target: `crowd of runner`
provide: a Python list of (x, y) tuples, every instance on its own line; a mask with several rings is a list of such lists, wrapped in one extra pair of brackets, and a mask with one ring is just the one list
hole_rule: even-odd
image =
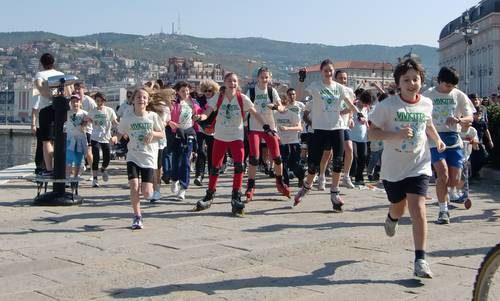
[[(76, 83), (66, 91), (71, 106), (65, 124), (67, 177), (82, 177), (90, 169), (92, 186), (97, 188), (110, 179), (107, 170), (112, 153), (125, 153), (133, 216), (132, 229), (143, 229), (140, 196), (153, 203), (161, 199), (160, 186), (167, 183), (177, 199), (184, 200), (190, 185), (206, 186), (205, 196), (196, 203), (196, 211), (209, 210), (216, 196), (218, 178), (230, 164), (234, 172), (231, 195), (231, 212), (240, 216), (258, 191), (257, 170), (275, 178), (277, 194), (293, 198), (293, 207), (306, 200), (315, 182), (318, 190), (326, 190), (326, 178), (331, 177), (329, 192), (333, 212), (342, 212), (346, 201), (340, 197), (340, 186), (350, 189), (365, 185), (365, 180), (383, 185), (390, 203), (385, 222), (385, 230), (388, 237), (396, 234), (399, 220), (407, 208), (411, 217), (415, 251), (415, 276), (430, 278), (432, 273), (425, 258), (427, 236), (426, 201), (429, 180), (435, 176), (439, 209), (436, 216), (439, 224), (450, 224), (448, 201), (461, 201), (462, 170), (469, 153), (472, 166), (472, 178), (477, 178), (485, 157), (485, 148), (494, 148), (487, 126), (487, 108), (475, 94), (467, 95), (456, 88), (460, 77), (453, 68), (443, 67), (438, 74), (438, 85), (420, 93), (425, 76), (421, 63), (409, 58), (395, 66), (394, 75), (397, 91), (385, 91), (384, 87), (374, 85), (378, 93), (360, 88), (353, 90), (346, 86), (348, 74), (342, 70), (334, 70), (333, 61), (326, 59), (320, 65), (321, 79), (304, 87), (307, 69), (299, 71), (299, 85), (279, 91), (271, 86), (272, 72), (264, 66), (258, 69), (256, 83), (245, 91), (240, 87), (237, 73), (225, 73), (222, 87), (213, 80), (203, 80), (197, 88), (183, 80), (171, 86), (155, 80), (127, 92), (127, 101), (114, 110), (106, 105), (106, 95), (99, 92), (89, 95), (83, 82)], [(33, 108), (32, 129), (37, 138), (37, 174), (41, 177), (53, 177), (53, 130), (54, 112), (51, 102), (51, 91), (46, 84), (48, 77), (63, 74), (54, 69), (54, 57), (45, 53), (40, 60), (44, 70), (35, 75), (35, 86), (40, 95)], [(295, 178), (299, 189), (293, 196), (290, 188)], [(244, 188), (244, 174), (248, 175)], [(470, 146), (471, 152), (463, 151)]]

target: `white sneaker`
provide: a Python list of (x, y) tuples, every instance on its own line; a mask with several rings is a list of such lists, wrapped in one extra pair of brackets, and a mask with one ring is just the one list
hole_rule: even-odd
[(179, 192), (179, 181), (172, 181), (171, 186), (171, 192), (175, 194), (178, 194)]
[(418, 259), (414, 264), (414, 275), (421, 278), (433, 278), (433, 274), (431, 270), (430, 269), (429, 265), (426, 261), (422, 259)]
[(317, 185), (318, 183), (318, 190), (323, 191), (325, 190), (325, 185), (326, 181), (325, 176), (321, 175), (318, 178)]
[(148, 200), (152, 203), (156, 202), (156, 201), (160, 200), (161, 196), (160, 192), (158, 191), (154, 191), (150, 199)]
[(350, 176), (344, 176), (343, 178), (342, 176), (341, 186), (351, 189), (355, 188), (355, 187), (351, 180)]
[(449, 199), (451, 202), (455, 202), (460, 199), (460, 196), (457, 191), (456, 188), (452, 188), (452, 190), (451, 188), (448, 194), (449, 198)]
[(179, 200), (185, 200), (185, 197), (186, 189), (182, 189), (182, 187), (178, 192), (176, 196)]

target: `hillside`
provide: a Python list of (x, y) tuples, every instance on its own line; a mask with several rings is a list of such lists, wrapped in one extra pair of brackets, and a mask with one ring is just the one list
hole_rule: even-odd
[(235, 71), (243, 74), (247, 74), (247, 63), (249, 59), (265, 64), (271, 67), (276, 77), (287, 79), (287, 68), (315, 64), (326, 58), (332, 58), (336, 60), (356, 60), (396, 62), (397, 58), (407, 54), (410, 50), (419, 55), (429, 74), (436, 75), (438, 68), (438, 56), (436, 48), (419, 45), (407, 45), (395, 47), (372, 45), (332, 46), (320, 44), (284, 42), (260, 38), (204, 38), (182, 35), (158, 34), (145, 36), (113, 33), (102, 33), (78, 37), (69, 37), (43, 32), (17, 32), (13, 33), (0, 33), (0, 47), (13, 47), (21, 44), (50, 39), (64, 44), (79, 43), (86, 43), (93, 44), (97, 41), (101, 47), (112, 48), (118, 53), (124, 56), (136, 59), (164, 62), (171, 56), (199, 57), (207, 62), (220, 63), (228, 70)]

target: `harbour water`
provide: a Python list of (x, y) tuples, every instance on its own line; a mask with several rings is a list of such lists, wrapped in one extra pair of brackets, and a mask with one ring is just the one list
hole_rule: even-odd
[(0, 135), (0, 170), (10, 167), (23, 164), (29, 163), (34, 161), (34, 157), (36, 145), (36, 140), (33, 136), (29, 135)]

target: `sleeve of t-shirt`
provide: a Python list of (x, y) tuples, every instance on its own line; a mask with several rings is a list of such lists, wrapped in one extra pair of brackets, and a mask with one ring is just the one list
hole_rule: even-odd
[(379, 128), (383, 128), (384, 125), (387, 119), (386, 120), (385, 106), (381, 104), (377, 105), (374, 110), (370, 113), (368, 117), (369, 121), (371, 121), (373, 125)]
[(116, 120), (117, 118), (117, 116), (115, 112), (111, 107), (110, 109), (110, 116), (111, 120)]
[(243, 110), (244, 112), (248, 112), (250, 109), (254, 107), (254, 105), (251, 101), (249, 97), (246, 95), (242, 95), (243, 106)]
[(90, 109), (93, 109), (97, 107), (97, 105), (95, 101), (92, 97), (88, 96), (87, 95), (87, 99), (89, 104)]
[(34, 80), (44, 80), (44, 79), (41, 74), (41, 72), (37, 72), (34, 77)]
[(457, 116), (459, 117), (463, 117), (462, 116), (467, 117), (473, 115), (474, 108), (471, 101), (470, 100), (463, 92), (459, 92), (458, 95), (458, 112), (461, 116)]
[(163, 131), (164, 127), (163, 127), (161, 119), (159, 115), (155, 113), (154, 116), (154, 120), (153, 129), (156, 131)]
[(281, 103), (281, 99), (276, 89), (272, 88), (273, 102), (275, 104)]
[(118, 127), (118, 132), (123, 135), (124, 134), (128, 134), (127, 129), (128, 131), (128, 120), (127, 122), (126, 118), (124, 118), (120, 120)]

